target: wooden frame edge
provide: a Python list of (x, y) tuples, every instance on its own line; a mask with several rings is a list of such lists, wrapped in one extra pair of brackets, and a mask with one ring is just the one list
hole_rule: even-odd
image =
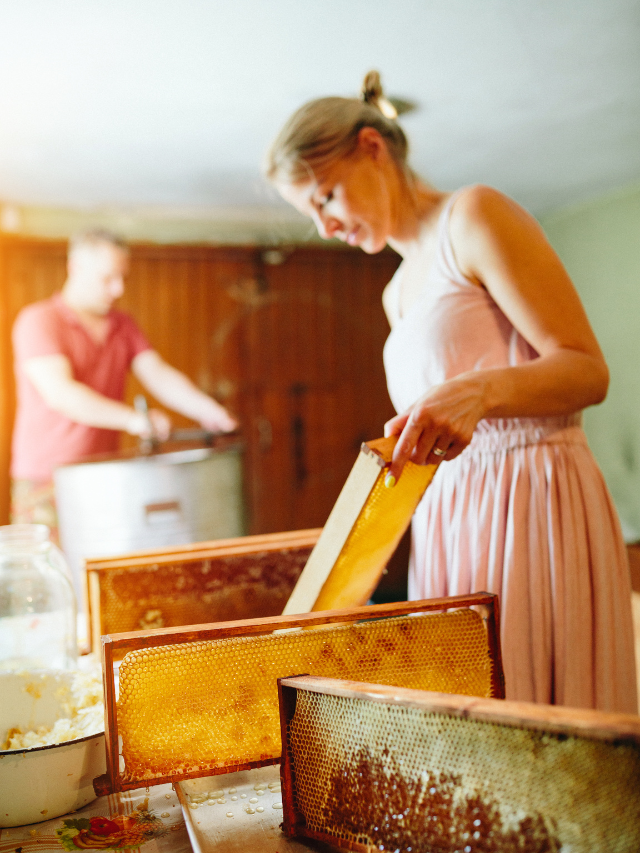
[(258, 552), (275, 552), (297, 547), (313, 546), (321, 534), (322, 528), (312, 528), (285, 533), (254, 535), (196, 543), (189, 546), (183, 545), (143, 551), (138, 551), (109, 558), (86, 558), (85, 563), (87, 572), (105, 572), (118, 569), (170, 564), (176, 562), (187, 562), (219, 557), (236, 556)]
[(270, 634), (278, 631), (346, 622), (370, 621), (419, 613), (440, 612), (463, 608), (486, 608), (493, 613), (498, 596), (488, 593), (475, 593), (470, 595), (408, 602), (374, 605), (335, 611), (315, 612), (287, 617), (279, 616), (167, 629), (163, 628), (153, 630), (102, 636), (102, 656), (105, 710), (105, 741), (107, 753), (107, 773), (93, 781), (97, 795), (107, 794), (191, 778), (219, 775), (278, 763), (280, 758), (271, 758), (243, 764), (217, 767), (187, 775), (181, 774), (133, 780), (129, 783), (122, 780), (120, 773), (114, 662), (130, 651), (209, 639), (222, 639), (235, 636)]
[(367, 699), (373, 702), (390, 703), (405, 707), (413, 707), (432, 712), (514, 727), (525, 725), (530, 728), (565, 735), (570, 735), (618, 743), (623, 738), (640, 747), (640, 716), (538, 703), (443, 693), (315, 676), (304, 675), (281, 678), (283, 688), (295, 688), (328, 695)]
[(113, 650), (133, 651), (138, 649), (159, 647), (163, 645), (229, 637), (238, 635), (268, 633), (282, 629), (312, 627), (323, 624), (331, 624), (359, 616), (362, 620), (377, 619), (406, 615), (416, 612), (444, 611), (464, 607), (483, 605), (495, 606), (496, 595), (487, 593), (472, 594), (434, 599), (367, 605), (361, 607), (327, 611), (317, 611), (289, 616), (278, 616), (168, 628), (161, 628), (102, 636), (103, 648), (107, 645)]

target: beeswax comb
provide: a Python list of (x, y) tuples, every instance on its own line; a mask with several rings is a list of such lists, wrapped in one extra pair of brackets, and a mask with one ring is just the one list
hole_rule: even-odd
[(284, 615), (337, 608), (365, 605), (377, 585), (388, 561), (394, 552), (438, 466), (407, 463), (396, 485), (392, 488), (385, 487), (385, 477), (397, 439), (393, 436), (364, 443), (331, 513), (283, 611)]
[(640, 848), (640, 719), (635, 716), (528, 703), (476, 698), (322, 678), (302, 677), (279, 680), (283, 760), (281, 768), (285, 834), (315, 839), (349, 851), (401, 851), (549, 853), (560, 850), (575, 853), (636, 853)]

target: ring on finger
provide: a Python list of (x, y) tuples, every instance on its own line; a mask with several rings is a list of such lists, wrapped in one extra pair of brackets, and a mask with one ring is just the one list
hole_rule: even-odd
[(440, 457), (444, 457), (447, 453), (447, 449), (442, 449), (435, 446), (432, 449), (432, 453), (436, 456)]

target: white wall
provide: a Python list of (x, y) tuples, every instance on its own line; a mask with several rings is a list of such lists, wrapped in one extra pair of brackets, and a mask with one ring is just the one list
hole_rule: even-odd
[(585, 411), (585, 427), (590, 445), (600, 464), (618, 509), (627, 541), (640, 541), (640, 186), (636, 185), (614, 194), (542, 217), (541, 222), (579, 291), (608, 362), (612, 379), (605, 403)]

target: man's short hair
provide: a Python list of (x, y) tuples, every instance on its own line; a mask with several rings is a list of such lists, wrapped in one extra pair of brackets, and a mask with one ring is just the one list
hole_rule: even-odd
[(105, 229), (95, 228), (85, 230), (78, 233), (70, 238), (68, 248), (69, 256), (79, 249), (90, 248), (94, 248), (100, 245), (108, 244), (127, 252), (128, 248), (127, 244), (121, 237)]

